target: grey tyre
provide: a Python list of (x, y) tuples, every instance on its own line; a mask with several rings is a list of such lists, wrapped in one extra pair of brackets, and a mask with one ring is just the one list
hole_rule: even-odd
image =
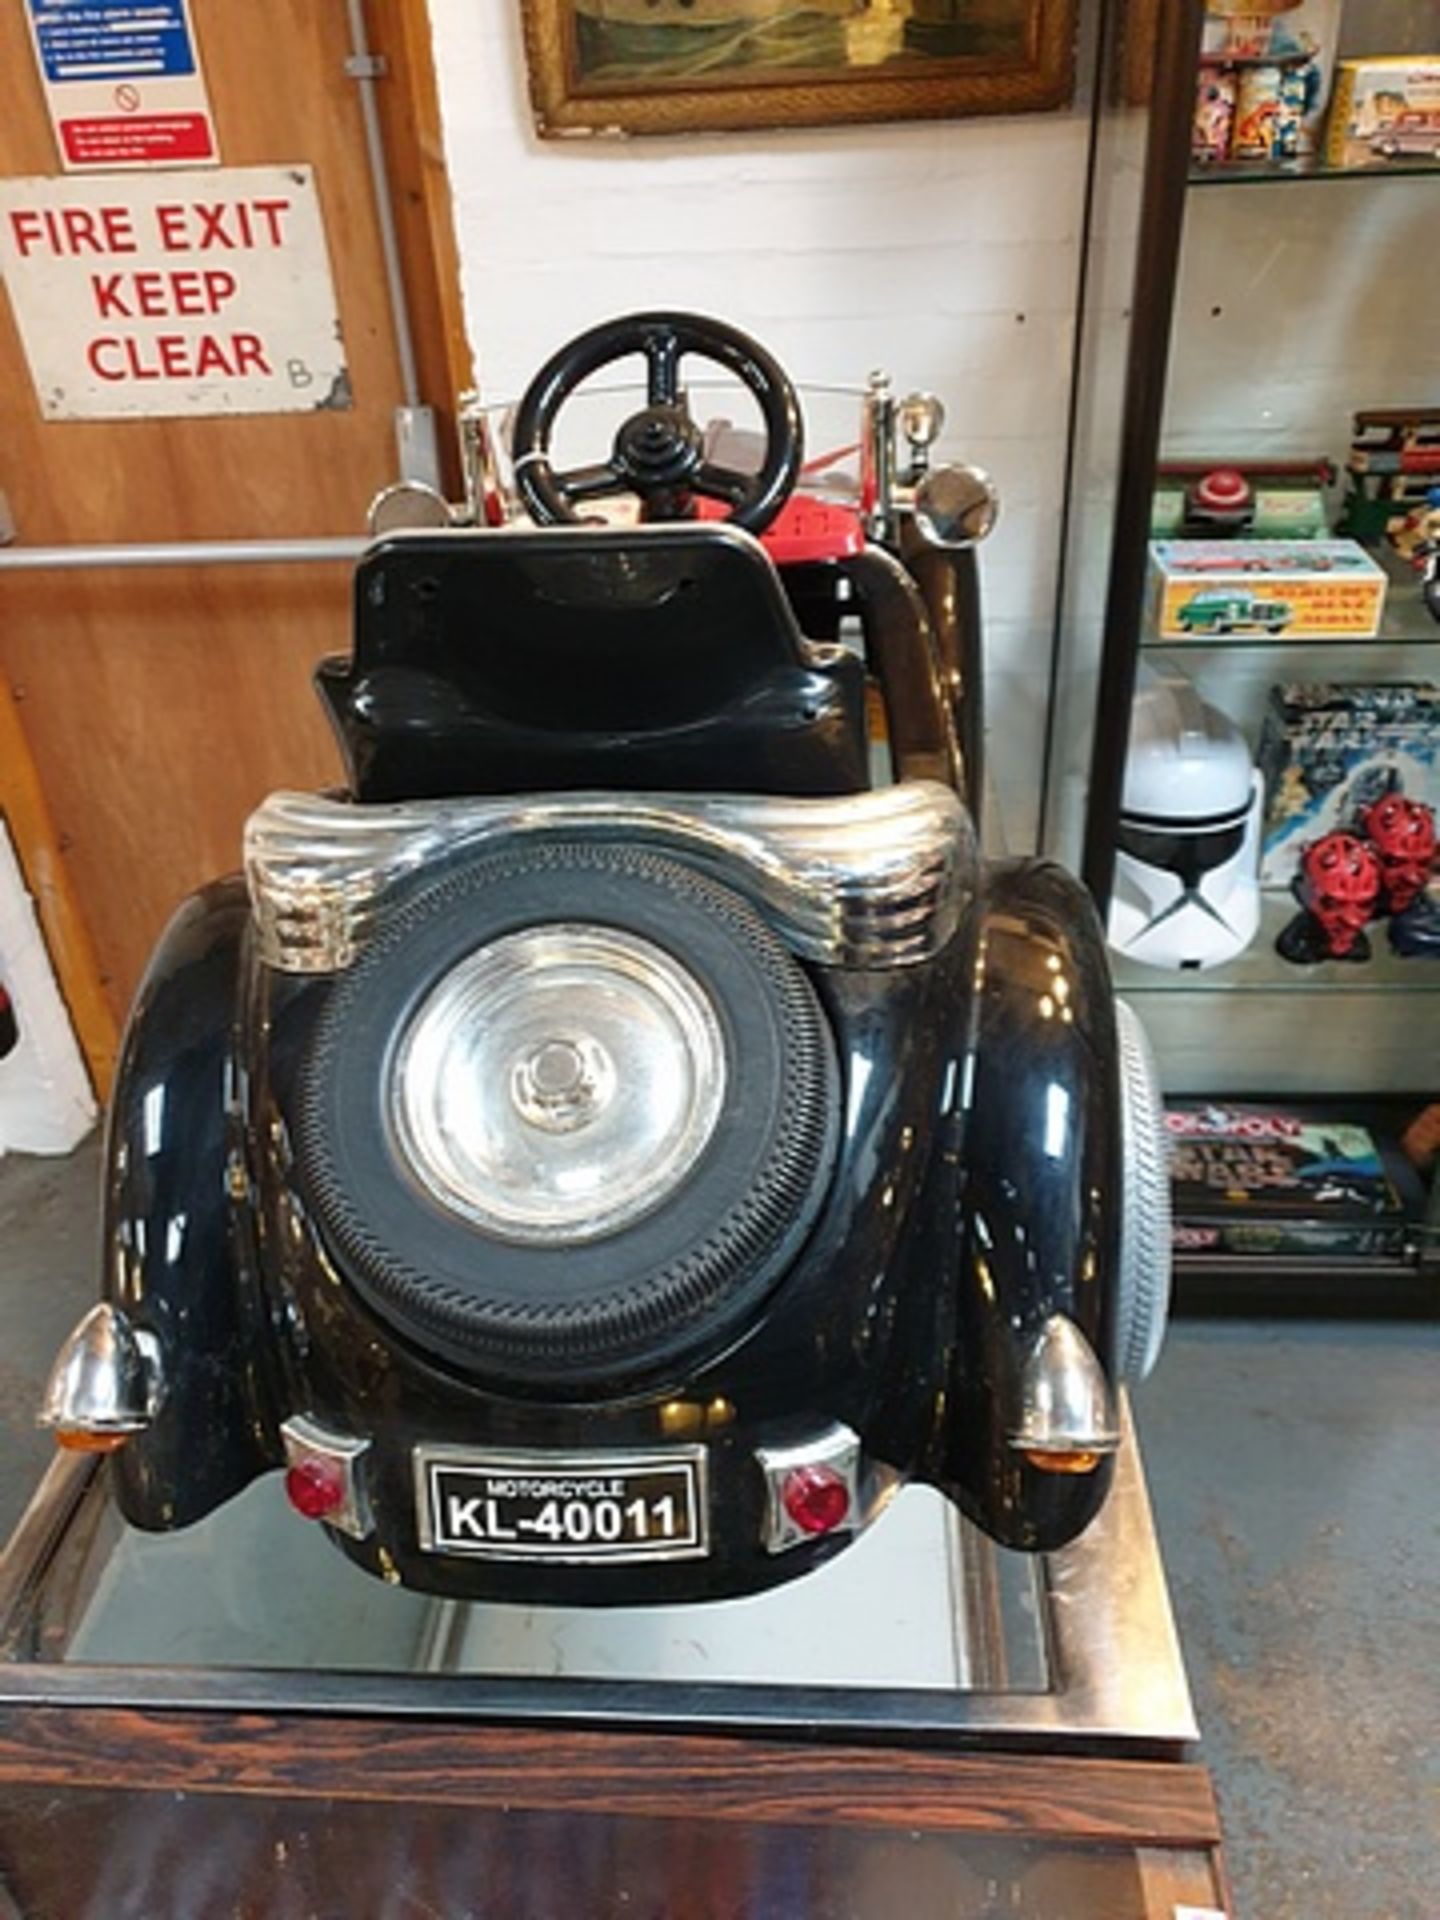
[(1162, 1096), (1152, 1051), (1141, 1020), (1126, 1003), (1117, 1000), (1116, 1011), (1122, 1106), (1123, 1210), (1117, 1308), (1116, 1368), (1119, 1378), (1131, 1384), (1144, 1380), (1154, 1367), (1164, 1340), (1171, 1294), (1172, 1232), (1169, 1157)]

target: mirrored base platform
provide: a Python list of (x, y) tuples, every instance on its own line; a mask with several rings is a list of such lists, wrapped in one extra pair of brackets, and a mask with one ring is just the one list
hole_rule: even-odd
[(124, 1526), (92, 1461), (59, 1455), (0, 1560), (0, 1700), (63, 1699), (113, 1704), (343, 1710), (590, 1724), (889, 1733), (1052, 1749), (1178, 1752), (1197, 1738), (1136, 1445), (1128, 1430), (1113, 1493), (1097, 1523), (1072, 1548), (1045, 1558), (1000, 1551), (927, 1487), (908, 1487), (859, 1542), (815, 1573), (764, 1595), (702, 1606), (589, 1610), (454, 1603), (387, 1586), (356, 1568), (285, 1504), (278, 1475), (265, 1478), (202, 1524), (175, 1535), (144, 1535)]

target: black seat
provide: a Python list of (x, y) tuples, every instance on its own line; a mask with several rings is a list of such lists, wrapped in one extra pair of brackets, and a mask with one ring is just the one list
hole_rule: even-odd
[(626, 530), (590, 528), (407, 534), (380, 542), (357, 569), (354, 657), (324, 663), (317, 679), (348, 761), (353, 792), (362, 801), (576, 788), (707, 790), (829, 796), (867, 786), (864, 671), (858, 659), (827, 649), (826, 665), (816, 666), (770, 560), (756, 541), (722, 525), (688, 523)]

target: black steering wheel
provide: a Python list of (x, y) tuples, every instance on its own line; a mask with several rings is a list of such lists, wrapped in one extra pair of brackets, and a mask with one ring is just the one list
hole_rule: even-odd
[[(794, 485), (804, 456), (801, 417), (796, 390), (776, 361), (759, 344), (739, 330), (705, 316), (656, 311), (617, 318), (586, 331), (557, 352), (536, 374), (519, 405), (513, 422), (513, 463), (517, 487), (532, 518), (545, 526), (577, 522), (579, 505), (624, 492), (638, 493), (646, 520), (681, 520), (693, 517), (697, 494), (727, 503), (730, 523), (758, 534), (774, 520)], [(555, 421), (565, 401), (585, 379), (616, 360), (641, 354), (647, 364), (647, 405), (620, 426), (608, 461), (563, 472), (555, 472), (548, 457)], [(705, 460), (702, 431), (691, 416), (678, 365), (687, 354), (715, 361), (737, 377), (758, 401), (766, 428), (765, 456), (757, 473), (743, 472)]]

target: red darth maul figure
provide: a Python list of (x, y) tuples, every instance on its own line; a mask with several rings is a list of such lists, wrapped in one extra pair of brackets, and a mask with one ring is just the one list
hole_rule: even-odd
[(1284, 958), (1301, 965), (1329, 959), (1363, 961), (1370, 957), (1370, 945), (1364, 926), (1376, 913), (1382, 885), (1381, 863), (1373, 849), (1355, 834), (1338, 831), (1328, 833), (1305, 849), (1294, 888), (1303, 910), (1280, 932), (1275, 945)]
[(1379, 910), (1392, 915), (1405, 912), (1422, 891), (1436, 855), (1437, 839), (1434, 810), (1399, 793), (1388, 793), (1368, 807), (1361, 816), (1361, 827), (1376, 854), (1380, 870), (1382, 906)]

